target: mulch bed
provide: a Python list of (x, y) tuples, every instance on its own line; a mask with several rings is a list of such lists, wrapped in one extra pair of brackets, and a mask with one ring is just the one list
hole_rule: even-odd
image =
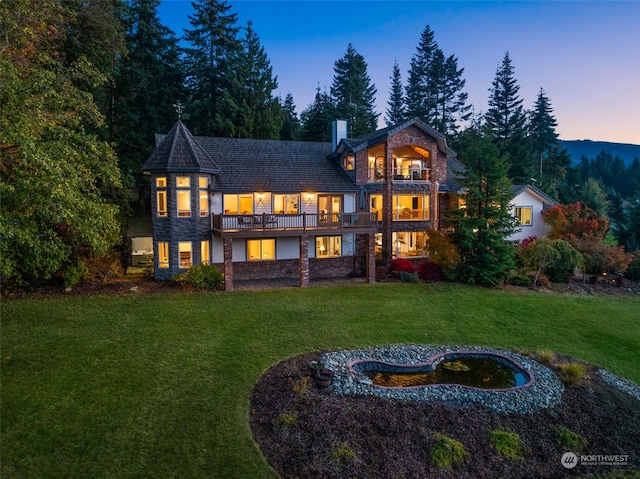
[[(640, 477), (640, 401), (608, 385), (591, 368), (588, 380), (581, 386), (566, 387), (561, 405), (530, 415), (496, 413), (482, 406), (458, 407), (440, 403), (412, 403), (373, 397), (345, 397), (318, 388), (309, 381), (308, 363), (319, 358), (320, 353), (299, 356), (280, 362), (268, 370), (257, 383), (250, 397), (250, 424), (254, 437), (268, 462), (282, 478), (462, 478), (603, 477)], [(581, 454), (629, 455), (627, 467), (578, 465), (575, 469), (565, 469), (560, 462), (562, 454), (572, 449), (558, 443), (557, 426), (563, 426), (585, 437), (588, 442)], [(463, 465), (441, 468), (429, 458), (436, 433), (444, 434), (461, 442), (469, 452)], [(504, 458), (492, 445), (490, 431), (501, 426), (519, 434), (524, 447), (524, 460)]]

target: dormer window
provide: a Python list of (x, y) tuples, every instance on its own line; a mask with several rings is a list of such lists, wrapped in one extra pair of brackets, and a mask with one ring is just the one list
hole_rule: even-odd
[(348, 171), (354, 170), (355, 166), (355, 159), (353, 155), (346, 155), (343, 159), (343, 168)]

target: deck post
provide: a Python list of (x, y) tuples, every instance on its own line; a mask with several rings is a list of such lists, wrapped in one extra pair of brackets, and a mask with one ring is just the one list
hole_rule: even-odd
[(299, 272), (299, 287), (309, 287), (309, 237), (305, 235), (300, 237)]
[(233, 283), (234, 281), (233, 269), (232, 252), (232, 238), (224, 238), (223, 241), (224, 270), (225, 286), (225, 291), (233, 291), (234, 287)]

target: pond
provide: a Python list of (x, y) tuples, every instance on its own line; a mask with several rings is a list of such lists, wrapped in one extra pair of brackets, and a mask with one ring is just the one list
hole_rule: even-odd
[(349, 366), (352, 371), (359, 373), (369, 378), (374, 386), (393, 388), (412, 388), (432, 385), (455, 384), (474, 388), (495, 390), (516, 388), (528, 385), (532, 380), (532, 376), (510, 359), (504, 356), (485, 353), (463, 352), (456, 352), (443, 354), (435, 357), (431, 363), (415, 364), (397, 364), (376, 360), (361, 360), (352, 362)]

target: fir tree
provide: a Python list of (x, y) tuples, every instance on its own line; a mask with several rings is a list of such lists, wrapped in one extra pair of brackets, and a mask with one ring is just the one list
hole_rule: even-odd
[(332, 121), (336, 119), (335, 107), (332, 99), (325, 90), (323, 93), (317, 85), (315, 98), (313, 104), (309, 105), (301, 114), (302, 132), (302, 140), (309, 141), (331, 141), (331, 127)]
[(226, 136), (245, 138), (255, 138), (274, 139), (279, 137), (281, 122), (280, 102), (273, 96), (273, 92), (277, 87), (277, 79), (273, 75), (273, 71), (265, 51), (252, 27), (253, 23), (249, 22), (245, 30), (246, 34), (241, 43), (241, 50), (235, 55), (230, 56), (228, 73), (229, 88), (223, 93), (224, 128), (222, 133)]
[(431, 126), (435, 117), (436, 108), (434, 94), (435, 87), (433, 83), (433, 60), (437, 50), (439, 50), (438, 46), (434, 39), (435, 35), (428, 24), (421, 34), (420, 40), (415, 53), (411, 59), (406, 90), (406, 102), (407, 118), (418, 117)]
[(513, 196), (510, 189), (511, 184), (506, 175), (508, 166), (489, 137), (476, 128), (470, 128), (463, 133), (460, 142), (459, 158), (466, 168), (465, 178), (461, 180), (466, 190), (464, 208), (451, 212), (451, 219), (454, 229), (453, 240), (459, 251), (461, 260), (456, 269), (458, 279), (464, 282), (494, 286), (502, 284), (509, 270), (514, 267), (514, 249), (505, 239), (515, 231), (515, 225), (509, 209), (509, 203)]
[(352, 44), (349, 44), (345, 55), (335, 62), (333, 83), (330, 90), (335, 106), (337, 117), (347, 120), (348, 133), (349, 137), (356, 137), (376, 129), (378, 116), (374, 109), (376, 89), (371, 83), (367, 70), (367, 64), (362, 56), (355, 49)]
[(386, 110), (385, 122), (388, 126), (399, 123), (406, 119), (405, 112), (404, 95), (399, 65), (396, 60), (393, 67), (393, 71), (391, 77), (391, 84), (389, 100), (387, 104), (388, 106)]
[(460, 121), (467, 121), (471, 115), (471, 105), (467, 104), (468, 94), (463, 91), (466, 81), (462, 77), (464, 69), (458, 69), (456, 57), (452, 55), (448, 57), (443, 62), (443, 56), (437, 54), (434, 65), (440, 67), (436, 72), (440, 73), (435, 80), (437, 87), (435, 94), (436, 98), (436, 117), (432, 126), (438, 131), (449, 137), (454, 137), (458, 134), (459, 124)]
[(196, 14), (187, 16), (193, 29), (185, 31), (184, 39), (191, 45), (186, 49), (185, 63), (187, 75), (185, 83), (188, 91), (188, 102), (185, 117), (190, 118), (190, 130), (197, 135), (222, 136), (229, 133), (230, 127), (226, 119), (223, 99), (224, 91), (230, 87), (230, 60), (238, 56), (241, 46), (236, 36), (239, 30), (236, 13), (230, 13), (231, 6), (223, 0), (196, 0), (191, 2)]
[(493, 140), (497, 147), (500, 155), (506, 158), (509, 163), (509, 177), (516, 183), (528, 183), (536, 171), (527, 134), (526, 116), (522, 105), (523, 101), (518, 94), (520, 88), (514, 76), (514, 68), (507, 51), (504, 57), (501, 66), (498, 68), (490, 90), (489, 107), (486, 116), (487, 121)]
[(130, 186), (136, 185), (141, 188), (148, 183), (143, 180), (140, 168), (153, 149), (155, 133), (168, 131), (177, 118), (173, 105), (183, 99), (183, 73), (180, 58), (181, 51), (174, 33), (160, 22), (157, 11), (159, 0), (132, 0), (125, 13), (125, 38), (128, 55), (121, 60), (116, 76), (114, 96), (114, 114), (112, 118), (112, 139), (115, 143), (124, 180)]
[(282, 115), (282, 125), (280, 131), (280, 139), (285, 140), (299, 140), (301, 136), (301, 124), (296, 112), (296, 109), (292, 95), (288, 93), (285, 98), (281, 111)]
[(556, 132), (557, 122), (553, 114), (551, 103), (544, 90), (541, 87), (533, 109), (529, 126), (533, 157), (539, 159), (539, 168), (536, 177), (538, 181), (537, 185), (550, 195), (558, 198), (558, 189), (571, 163), (571, 158), (566, 149), (561, 146)]

